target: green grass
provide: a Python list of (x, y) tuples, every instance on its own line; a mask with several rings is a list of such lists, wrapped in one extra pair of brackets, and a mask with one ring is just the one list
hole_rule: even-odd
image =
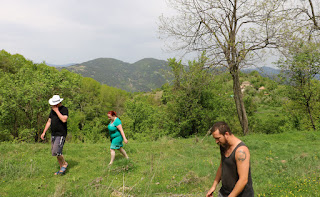
[(282, 107), (273, 107), (266, 105), (260, 105), (256, 112), (255, 113), (255, 117), (262, 120), (268, 118), (269, 116), (273, 116), (279, 113), (282, 109)]
[[(55, 157), (50, 156), (50, 144), (14, 144), (4, 143), (0, 144), (0, 196), (205, 196), (206, 192), (212, 185), (220, 159), (219, 150), (212, 137), (196, 137), (187, 139), (172, 139), (166, 138), (153, 142), (145, 142), (131, 141), (124, 147), (131, 159), (126, 160), (117, 151), (115, 161), (112, 167), (108, 168), (110, 158), (109, 147), (109, 142), (102, 144), (76, 144), (66, 143), (64, 153), (65, 157), (69, 164), (67, 172), (64, 176), (53, 176), (54, 172), (58, 171), (58, 164)], [(251, 154), (251, 162), (253, 181), (256, 196), (320, 196), (320, 132), (289, 132), (282, 134), (274, 134), (270, 135), (258, 134), (240, 137), (249, 147)]]

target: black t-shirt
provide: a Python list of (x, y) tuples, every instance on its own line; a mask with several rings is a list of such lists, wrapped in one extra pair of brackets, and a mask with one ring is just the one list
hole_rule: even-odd
[[(224, 148), (220, 146), (221, 159), (222, 165), (222, 177), (221, 175), (222, 185), (220, 191), (223, 196), (228, 196), (231, 192), (235, 186), (236, 182), (238, 181), (239, 177), (237, 170), (237, 166), (235, 158), (235, 154), (237, 149), (241, 146), (247, 146), (242, 142), (240, 142), (235, 148), (229, 157), (225, 157), (225, 152)], [(251, 168), (249, 167), (248, 181), (242, 192), (237, 196), (240, 197), (253, 197), (254, 195), (254, 191), (252, 185)]]
[[(51, 110), (49, 117), (51, 120), (51, 131), (52, 131), (51, 135), (54, 136), (62, 136), (66, 137), (67, 135), (67, 122), (63, 123), (59, 118), (55, 111)], [(67, 107), (61, 106), (60, 105), (59, 110), (62, 115), (64, 115), (68, 116), (68, 111)]]

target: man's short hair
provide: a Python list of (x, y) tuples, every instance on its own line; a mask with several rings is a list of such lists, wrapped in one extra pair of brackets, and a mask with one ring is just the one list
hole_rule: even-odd
[(227, 132), (230, 134), (232, 134), (232, 133), (227, 123), (226, 123), (222, 121), (218, 122), (217, 122), (212, 126), (210, 132), (211, 130), (211, 134), (217, 130), (219, 130), (219, 133), (223, 135), (225, 135), (226, 131)]

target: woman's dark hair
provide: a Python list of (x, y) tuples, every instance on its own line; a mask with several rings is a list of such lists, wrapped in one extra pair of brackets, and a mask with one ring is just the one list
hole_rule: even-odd
[(222, 121), (218, 122), (216, 122), (212, 127), (210, 131), (211, 131), (211, 133), (215, 132), (218, 128), (220, 134), (225, 135), (226, 132), (230, 133), (228, 134), (232, 134), (232, 133), (227, 123), (226, 123)]
[(112, 116), (116, 116), (117, 118), (117, 115), (115, 111), (109, 111), (108, 114), (110, 114)]

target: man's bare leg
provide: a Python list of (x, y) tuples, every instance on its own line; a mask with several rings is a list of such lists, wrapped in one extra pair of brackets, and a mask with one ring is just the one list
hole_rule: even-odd
[[(69, 165), (68, 164), (65, 160), (63, 156), (64, 155), (59, 155), (58, 157), (57, 155), (57, 159), (60, 166), (60, 170), (62, 167), (66, 167), (65, 168)], [(61, 169), (60, 172), (62, 172)], [(56, 172), (55, 174), (57, 174)]]

